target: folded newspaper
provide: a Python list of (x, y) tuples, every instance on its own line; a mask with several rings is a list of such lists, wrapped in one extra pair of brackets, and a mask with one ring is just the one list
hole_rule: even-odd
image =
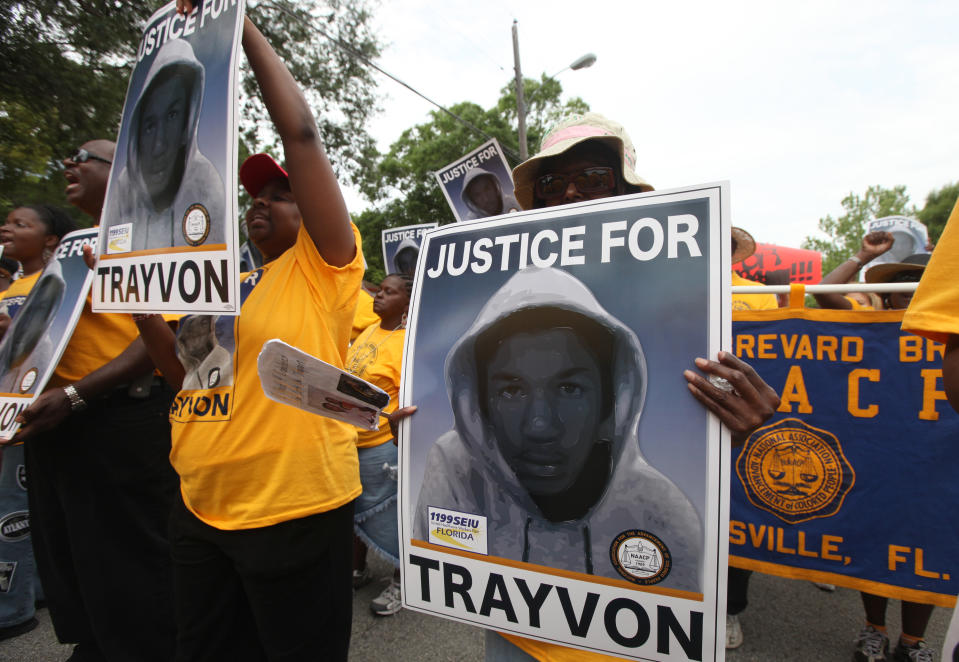
[(257, 361), (257, 368), (263, 390), (268, 398), (306, 411), (349, 423), (367, 430), (378, 430), (380, 413), (390, 402), (390, 396), (378, 387), (300, 350), (278, 339), (273, 339), (264, 344)]

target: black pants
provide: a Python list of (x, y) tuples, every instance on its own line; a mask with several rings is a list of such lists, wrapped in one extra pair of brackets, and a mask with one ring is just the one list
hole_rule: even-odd
[(25, 443), (33, 545), (53, 624), (60, 642), (81, 644), (87, 658), (120, 662), (137, 661), (169, 661), (173, 655), (175, 636), (172, 602), (172, 577), (167, 527), (174, 496), (178, 493), (178, 479), (169, 462), (170, 438), (168, 411), (173, 393), (166, 385), (154, 385), (149, 398), (132, 398), (122, 388), (92, 402), (86, 411), (72, 414), (57, 428)]
[(261, 528), (241, 530), (219, 530), (200, 521), (179, 500), (171, 517), (170, 532), (176, 590), (177, 662), (192, 662), (229, 660), (233, 662), (268, 660), (276, 662), (347, 660), (352, 616), (352, 502), (334, 510)]
[(738, 614), (745, 610), (748, 604), (748, 584), (752, 571), (729, 566), (727, 580), (727, 614), (733, 615)]

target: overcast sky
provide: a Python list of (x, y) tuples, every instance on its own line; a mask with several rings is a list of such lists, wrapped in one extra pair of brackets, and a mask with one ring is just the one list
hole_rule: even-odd
[[(723, 180), (731, 181), (733, 223), (750, 231), (758, 241), (797, 246), (823, 215), (841, 213), (841, 199), (851, 191), (863, 193), (868, 185), (906, 185), (913, 202), (921, 207), (928, 192), (959, 178), (959, 133), (955, 128), (959, 97), (959, 40), (955, 38), (959, 17), (958, 2), (661, 2), (483, 1), (385, 0), (376, 11), (375, 26), (386, 46), (378, 64), (425, 94), (447, 106), (467, 99), (489, 108), (513, 73), (511, 24), (518, 20), (523, 73), (528, 77), (555, 73), (589, 50), (599, 57), (593, 68), (559, 74), (566, 95), (582, 97), (595, 110), (624, 124), (638, 149), (638, 172), (659, 189)], [(384, 151), (406, 127), (426, 121), (431, 105), (383, 76), (377, 75), (384, 110), (371, 127)], [(365, 205), (356, 193), (348, 193), (351, 209), (357, 212)]]

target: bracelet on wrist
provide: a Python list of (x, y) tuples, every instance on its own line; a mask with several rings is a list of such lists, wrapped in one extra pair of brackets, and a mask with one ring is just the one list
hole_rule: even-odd
[(863, 260), (854, 254), (853, 256), (849, 257), (847, 261), (851, 261), (857, 263), (858, 267), (861, 268), (864, 264)]
[(152, 313), (146, 313), (142, 314), (134, 313), (130, 315), (135, 323), (144, 321), (154, 317), (156, 317), (159, 315)]
[(70, 384), (62, 388), (68, 398), (71, 410), (75, 412), (82, 411), (87, 408), (87, 403), (77, 391), (74, 385)]

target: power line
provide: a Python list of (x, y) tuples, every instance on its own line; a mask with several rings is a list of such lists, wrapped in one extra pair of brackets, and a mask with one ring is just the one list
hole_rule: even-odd
[[(322, 35), (334, 44), (354, 57), (409, 90), (429, 103), (435, 106), (454, 119), (474, 132), (488, 139), (494, 139), (496, 137), (484, 131), (467, 120), (454, 113), (444, 106), (430, 98), (396, 76), (385, 70), (345, 43), (329, 34), (286, 7), (274, 2), (262, 3), (288, 15), (310, 29)], [(502, 150), (518, 162), (521, 161), (519, 154), (507, 147), (501, 145)]]

